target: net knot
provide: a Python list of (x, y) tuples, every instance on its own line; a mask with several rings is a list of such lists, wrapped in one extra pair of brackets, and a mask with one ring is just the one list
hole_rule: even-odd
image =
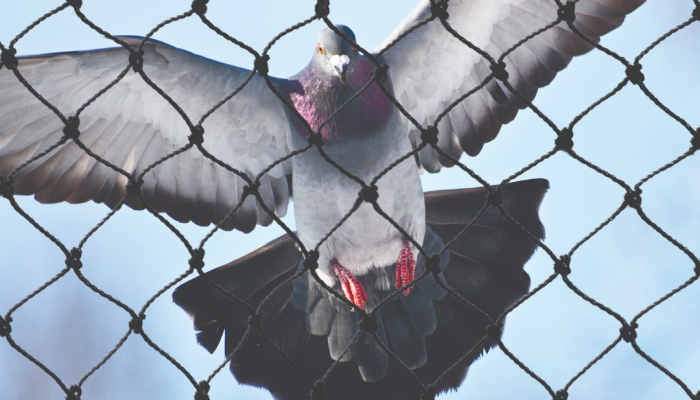
[(504, 61), (499, 61), (501, 62), (491, 64), (490, 67), (491, 70), (495, 79), (499, 80), (504, 82), (508, 80), (509, 76), (509, 75), (506, 69), (506, 65)]
[(0, 316), (0, 337), (4, 337), (8, 336), (11, 332), (12, 331), (10, 323), (13, 319), (9, 318), (6, 320), (1, 317), (3, 316)]
[(303, 264), (304, 268), (310, 271), (315, 271), (318, 267), (319, 252), (316, 250), (312, 250), (308, 252), (308, 255), (303, 262)]
[(425, 387), (425, 389), (421, 396), (421, 400), (434, 400), (436, 395), (436, 390), (434, 384), (430, 384)]
[(440, 261), (440, 256), (436, 253), (434, 253), (426, 260), (425, 265), (426, 269), (432, 273), (437, 280), (439, 275), (442, 272), (440, 266), (439, 267)]
[(12, 48), (4, 49), (0, 52), (0, 60), (2, 61), (2, 65), (6, 66), (9, 69), (15, 69), (18, 65), (18, 61), (16, 57), (16, 49)]
[(487, 200), (492, 207), (497, 207), (503, 204), (503, 197), (502, 193), (499, 188), (499, 190), (491, 191), (487, 194)]
[(204, 135), (204, 128), (200, 125), (196, 125), (191, 128), (191, 133), (188, 137), (188, 142), (194, 146), (198, 146), (202, 144), (204, 140), (203, 133)]
[(74, 7), (77, 11), (78, 10), (82, 7), (82, 0), (66, 0), (66, 3), (70, 6)]
[(323, 146), (324, 144), (323, 138), (321, 134), (320, 133), (317, 133), (310, 135), (308, 139), (308, 143), (318, 146)]
[(691, 139), (691, 144), (693, 151), (695, 151), (700, 150), (700, 128), (697, 128), (694, 133), (692, 138)]
[(80, 120), (78, 116), (70, 116), (68, 118), (64, 128), (63, 127), (63, 132), (64, 136), (70, 139), (74, 140), (78, 138), (80, 134), (79, 128)]
[(261, 56), (256, 56), (256, 58), (254, 62), (254, 66), (260, 76), (267, 76), (269, 72), (269, 69), (268, 62), (270, 58), (268, 54), (264, 54)]
[(194, 13), (200, 16), (202, 16), (207, 12), (207, 8), (206, 4), (210, 1), (208, 0), (194, 0), (191, 5), (191, 8)]
[(256, 330), (257, 331), (261, 331), (262, 329), (262, 313), (257, 313), (259, 314), (254, 314), (250, 316), (248, 320), (249, 324), (249, 326)]
[(194, 396), (194, 400), (209, 400), (208, 391), (210, 390), (210, 386), (208, 382), (206, 381), (201, 381), (197, 386), (197, 390)]
[(554, 269), (556, 273), (564, 277), (571, 273), (570, 264), (570, 256), (567, 254), (561, 256), (558, 260), (555, 261)]
[(624, 196), (625, 203), (630, 207), (637, 210), (640, 208), (642, 199), (641, 198), (642, 189), (638, 188), (633, 191), (628, 191)]
[(385, 64), (382, 64), (376, 68), (375, 67), (373, 80), (378, 83), (385, 84), (388, 78), (388, 74), (389, 66)]
[(140, 180), (136, 181), (137, 180), (129, 180), (129, 181), (126, 185), (126, 191), (127, 195), (135, 197), (137, 197), (141, 195), (141, 187), (144, 181)]
[(75, 385), (71, 385), (70, 389), (69, 387), (69, 392), (66, 397), (66, 400), (79, 400), (82, 394), (82, 390), (79, 386)]
[(559, 19), (566, 22), (570, 23), (574, 22), (576, 17), (575, 12), (575, 3), (572, 1), (568, 1), (563, 4), (558, 8), (557, 13)]
[(14, 195), (14, 185), (13, 187), (14, 180), (12, 177), (5, 179), (0, 176), (0, 196), (9, 199)]
[(636, 329), (637, 325), (635, 323), (631, 326), (626, 323), (625, 322), (621, 328), (620, 327), (620, 332), (623, 340), (628, 343), (629, 343), (635, 340), (637, 336)]
[(76, 271), (82, 268), (83, 265), (81, 261), (81, 257), (82, 253), (80, 249), (76, 248), (72, 248), (69, 253), (70, 255), (66, 257), (65, 263), (67, 267)]
[[(695, 9), (692, 11), (692, 15), (696, 20), (700, 21), (700, 5), (697, 5)], [(698, 392), (698, 397), (700, 400), (700, 392)]]
[(261, 183), (258, 181), (254, 181), (249, 184), (244, 186), (243, 189), (243, 197), (241, 198), (245, 198), (248, 196), (255, 196), (258, 192), (258, 188), (260, 187)]
[(436, 18), (440, 19), (442, 22), (448, 19), (449, 15), (447, 11), (448, 6), (448, 2), (444, 0), (435, 0), (431, 2), (430, 11), (432, 15)]
[(188, 262), (191, 268), (196, 270), (201, 273), (204, 266), (204, 262), (203, 260), (205, 253), (204, 249), (200, 248), (192, 250), (192, 255)]
[(567, 400), (568, 398), (568, 393), (566, 390), (562, 389), (560, 390), (558, 390), (555, 395), (554, 400)]
[(630, 65), (626, 68), (625, 73), (627, 77), (633, 84), (637, 85), (643, 82), (645, 78), (643, 73), (641, 72), (642, 66), (638, 62), (634, 64)]
[(697, 263), (697, 261), (694, 269), (694, 273), (697, 275), (695, 276), (700, 276), (700, 263)]
[(421, 141), (430, 145), (433, 146), (437, 145), (439, 139), (438, 135), (439, 131), (434, 125), (431, 125), (426, 128), (421, 130)]
[(142, 327), (143, 323), (143, 319), (145, 319), (145, 315), (140, 315), (133, 317), (130, 321), (128, 325), (131, 330), (136, 334), (140, 334), (143, 333)]
[(376, 315), (368, 314), (360, 320), (360, 329), (364, 332), (368, 334), (372, 335), (377, 332), (378, 327), (377, 323), (377, 319)]
[(496, 325), (496, 324), (489, 323), (486, 328), (486, 333), (488, 337), (492, 340), (496, 342), (500, 341), (500, 340), (502, 333), (502, 324), (500, 323)]
[(329, 7), (329, 0), (317, 0), (317, 2), (315, 6), (315, 14), (317, 18), (324, 18), (328, 16), (330, 12)]
[(324, 392), (325, 388), (325, 385), (323, 381), (319, 380), (317, 380), (314, 384), (311, 391), (310, 395), (312, 400), (325, 400)]
[(373, 184), (369, 186), (365, 186), (360, 190), (359, 194), (362, 201), (369, 203), (373, 203), (377, 200), (379, 195), (377, 186)]
[(573, 136), (573, 132), (570, 128), (566, 127), (562, 129), (557, 133), (557, 137), (555, 140), (555, 146), (557, 150), (562, 150), (567, 151), (571, 150), (574, 144), (573, 139), (572, 141)]
[(129, 57), (129, 63), (133, 70), (137, 73), (141, 73), (143, 69), (143, 59), (144, 51), (145, 50), (141, 49), (137, 51), (131, 51)]

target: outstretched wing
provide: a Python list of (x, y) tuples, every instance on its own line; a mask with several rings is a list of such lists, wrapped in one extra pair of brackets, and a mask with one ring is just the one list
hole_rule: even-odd
[[(94, 101), (80, 115), (80, 140), (95, 154), (127, 172), (136, 176), (163, 157), (187, 144), (191, 131), (177, 111), (138, 74), (130, 69), (123, 78)], [(276, 160), (289, 153), (288, 142), (289, 123), (283, 105), (257, 73), (242, 90), (204, 120), (204, 148), (218, 159), (249, 176), (255, 176)], [(158, 212), (165, 212), (178, 221), (206, 225), (220, 222), (239, 202), (246, 181), (209, 160), (195, 147), (158, 165), (144, 176), (143, 194), (148, 204)], [(62, 202), (81, 203), (90, 200), (114, 207), (124, 195), (127, 178), (92, 158), (70, 140), (29, 164), (13, 174), (17, 194), (34, 194), (37, 200), (44, 203)], [(207, 112), (249, 78), (251, 71), (216, 62), (154, 40), (149, 40), (144, 46), (143, 72), (185, 112), (194, 124)], [(113, 81), (129, 64), (129, 53), (124, 47), (19, 58), (19, 72), (42, 96), (66, 116), (73, 115), (83, 104)], [(5, 177), (28, 160), (43, 152), (62, 138), (64, 123), (24, 87), (10, 70), (2, 67), (0, 75), (0, 174)], [(290, 194), (287, 177), (291, 173), (291, 163), (279, 164), (263, 177), (259, 190), (266, 206), (282, 217), (286, 212)], [(229, 230), (236, 228), (248, 233), (258, 224), (267, 225), (273, 220), (250, 195), (238, 211), (222, 228)], [(129, 195), (126, 204), (135, 209), (145, 208), (135, 197)], [(137, 47), (142, 38), (122, 37), (130, 46)]]
[[(491, 73), (489, 61), (461, 42), (445, 29), (437, 18), (410, 33), (382, 55), (381, 61), (388, 65), (396, 98), (423, 127), (433, 124), (438, 115), (457, 99), (479, 85)], [(557, 20), (557, 6), (554, 0), (450, 0), (447, 8), (449, 25), (462, 36), (497, 60), (509, 48), (532, 33)], [(463, 151), (472, 156), (478, 154), (485, 143), (494, 139), (502, 125), (512, 121), (518, 110), (527, 106), (500, 82), (495, 79), (451, 110), (438, 124), (439, 134), (438, 146), (453, 158), (458, 159)], [(529, 101), (533, 100), (538, 89), (550, 83), (558, 71), (566, 67), (573, 57), (588, 52), (593, 47), (573, 33), (564, 21), (556, 26), (522, 44), (504, 59), (509, 76), (508, 82)], [(576, 3), (575, 27), (595, 42), (603, 35), (618, 27), (626, 15), (636, 9), (645, 0), (581, 0)], [(415, 9), (377, 50), (382, 50), (408, 29), (431, 16), (429, 0), (423, 0)], [(438, 172), (442, 166), (450, 167), (454, 164), (429, 146), (419, 153), (420, 163), (428, 172)], [(420, 142), (419, 133), (408, 120), (404, 119), (413, 144)]]

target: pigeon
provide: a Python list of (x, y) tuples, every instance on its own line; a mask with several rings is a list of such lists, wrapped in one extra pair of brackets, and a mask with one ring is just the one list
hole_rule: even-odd
[[(545, 235), (537, 213), (548, 184), (541, 179), (479, 189), (423, 193), (419, 174), (453, 166), (463, 153), (474, 156), (545, 86), (576, 56), (590, 51), (601, 36), (618, 27), (644, 0), (584, 0), (562, 4), (556, 0), (423, 1), (372, 54), (362, 49), (350, 27), (330, 25), (319, 34), (310, 63), (298, 75), (285, 79), (270, 77), (263, 57), (258, 57), (253, 71), (212, 61), (150, 38), (115, 37), (121, 48), (20, 57), (3, 48), (0, 77), (0, 181), (5, 191), (29, 195), (44, 203), (90, 201), (166, 213), (177, 221), (246, 232), (286, 214), (292, 195), (297, 230), (234, 262), (184, 284), (173, 293), (174, 301), (192, 316), (200, 344), (212, 352), (226, 333), (226, 351), (237, 381), (266, 388), (278, 399), (308, 398), (309, 389), (328, 398), (419, 399), (427, 390), (415, 380), (431, 382), (432, 395), (460, 387), (471, 361), (496, 344), (503, 329), (485, 329), (529, 290), (529, 278), (522, 268)], [(260, 316), (232, 301), (231, 296), (264, 308)], [(520, 228), (494, 208), (479, 212), (487, 201), (499, 206)], [(534, 36), (529, 35), (555, 21), (560, 22)], [(589, 39), (580, 39), (568, 24)]]

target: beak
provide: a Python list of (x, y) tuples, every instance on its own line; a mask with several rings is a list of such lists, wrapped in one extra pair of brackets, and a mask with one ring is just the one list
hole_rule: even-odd
[(346, 78), (348, 65), (349, 65), (350, 59), (347, 55), (335, 55), (330, 58), (330, 63), (338, 74), (340, 81), (344, 83)]

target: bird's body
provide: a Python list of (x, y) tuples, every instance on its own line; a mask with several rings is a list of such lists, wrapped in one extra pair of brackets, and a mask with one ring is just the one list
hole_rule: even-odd
[[(320, 32), (311, 62), (297, 75), (284, 80), (209, 60), (157, 41), (130, 37), (115, 39), (124, 49), (108, 49), (13, 59), (13, 52), (5, 51), (0, 78), (0, 181), (5, 191), (35, 195), (40, 201), (99, 202), (167, 213), (179, 221), (247, 231), (274, 221), (266, 210), (282, 217), (293, 193), (298, 238), (306, 251), (318, 249), (317, 272), (322, 281), (376, 318), (376, 329), (359, 330), (359, 313), (326, 291), (304, 268), (303, 258), (291, 237), (284, 237), (208, 275), (220, 287), (254, 307), (263, 307), (260, 327), (289, 358), (285, 360), (257, 333), (245, 336), (250, 312), (198, 277), (175, 290), (174, 300), (192, 316), (200, 343), (212, 352), (226, 332), (226, 354), (232, 358), (231, 369), (240, 382), (266, 387), (279, 399), (294, 400), (305, 397), (310, 387), (296, 375), (300, 371), (314, 379), (327, 379), (325, 390), (329, 399), (418, 399), (417, 385), (396, 364), (396, 359), (439, 392), (459, 387), (470, 363), (496, 343), (497, 336), (484, 337), (485, 327), (528, 291), (529, 278), (522, 268), (545, 234), (536, 212), (549, 184), (539, 180), (502, 186), (503, 206), (485, 211), (476, 225), (471, 222), (486, 201), (485, 189), (422, 194), (419, 173), (451, 166), (465, 152), (474, 156), (574, 57), (590, 50), (599, 37), (620, 25), (644, 0), (581, 0), (572, 7), (550, 0), (457, 0), (442, 2), (422, 0), (414, 12), (398, 27), (372, 59), (358, 52), (352, 31), (342, 25)], [(441, 253), (437, 268), (420, 282), (412, 280), (427, 269), (425, 255)], [(55, 108), (46, 107), (14, 77), (19, 74)], [(522, 42), (525, 37), (555, 20), (558, 24)], [(341, 362), (334, 376), (324, 375), (336, 359)], [(406, 118), (388, 96), (394, 97), (413, 118)], [(506, 219), (501, 211), (531, 233), (527, 236)], [(437, 142), (420, 138), (425, 131), (437, 132)], [(414, 286), (387, 300), (393, 291), (410, 283)], [(482, 310), (479, 314), (458, 296)], [(380, 64), (389, 68), (382, 80)], [(127, 191), (128, 180), (139, 192)], [(70, 121), (62, 113), (77, 113)]]
[[(374, 65), (328, 29), (319, 35), (319, 42), (323, 39), (326, 54), (343, 49), (350, 55), (346, 81), (342, 82), (339, 76), (323, 72), (315, 59), (325, 57), (317, 51), (312, 62), (298, 75), (289, 79), (285, 86), (292, 102), (314, 131), (321, 129), (326, 154), (345, 170), (365, 182), (370, 182), (393, 162), (411, 151), (411, 145), (401, 123), (399, 111), (375, 84), (341, 110), (341, 106), (373, 79)], [(307, 151), (293, 158), (295, 213), (299, 238), (307, 248), (313, 249), (352, 208), (362, 187), (330, 163), (317, 151)], [(320, 273), (329, 285), (333, 285), (336, 279), (328, 269), (335, 260), (356, 275), (364, 275), (372, 268), (384, 267), (395, 263), (402, 246), (402, 234), (367, 203), (363, 203), (324, 243), (319, 250)], [(377, 183), (379, 207), (417, 241), (422, 242), (425, 226), (424, 209), (418, 168), (413, 159), (407, 159), (387, 172)], [(301, 122), (293, 118), (290, 148), (297, 150), (308, 146), (309, 132)], [(337, 116), (321, 127), (335, 112)], [(353, 33), (347, 28), (341, 26), (349, 35)], [(389, 92), (392, 86), (388, 83), (386, 87)]]
[[(301, 173), (295, 176), (293, 183), (295, 204), (295, 216), (299, 238), (309, 248), (314, 248), (328, 233), (353, 207), (361, 187), (329, 163), (316, 152), (307, 152), (294, 159), (294, 168)], [(369, 203), (363, 203), (333, 234), (319, 249), (321, 272), (333, 284), (326, 270), (334, 259), (357, 275), (363, 275), (373, 267), (384, 267), (395, 263), (402, 246), (403, 235), (383, 217), (377, 213)], [(354, 138), (348, 139), (342, 143), (329, 143), (323, 146), (328, 156), (349, 172), (363, 180), (369, 181), (390, 165), (391, 160), (397, 159), (410, 151), (410, 144), (404, 132), (395, 130), (395, 125), (387, 125), (374, 134), (378, 137)], [(418, 169), (413, 159), (408, 159), (391, 170), (377, 182), (379, 207), (417, 241), (422, 242), (425, 228), (424, 209)]]

